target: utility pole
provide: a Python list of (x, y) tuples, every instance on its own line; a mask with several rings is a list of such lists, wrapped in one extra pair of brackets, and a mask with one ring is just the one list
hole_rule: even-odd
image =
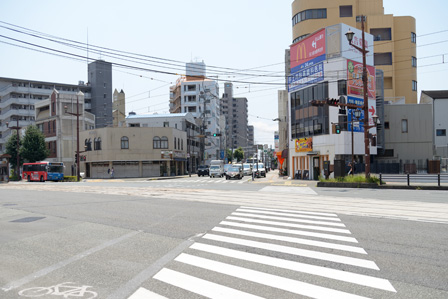
[(19, 127), (19, 116), (16, 116), (17, 125), (15, 126), (9, 127), (9, 122), (6, 122), (6, 126), (13, 130), (15, 129), (17, 133), (17, 141), (16, 145), (17, 159), (17, 165), (16, 174), (18, 178), (18, 180), (21, 180), (20, 171), (20, 159), (19, 155), (20, 145), (20, 141), (19, 130), (23, 127)]

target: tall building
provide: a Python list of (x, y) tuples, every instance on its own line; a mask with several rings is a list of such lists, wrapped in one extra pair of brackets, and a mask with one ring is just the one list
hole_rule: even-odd
[(113, 95), (113, 108), (112, 112), (113, 116), (113, 127), (120, 127), (124, 126), (125, 122), (126, 115), (125, 112), (125, 94), (123, 90), (122, 89), (119, 93), (115, 88)]
[(89, 72), (89, 81), (86, 85), (83, 81), (79, 81), (78, 84), (69, 84), (32, 80), (8, 78), (0, 78), (0, 153), (5, 152), (5, 145), (12, 131), (6, 126), (6, 122), (15, 123), (19, 118), (19, 126), (24, 127), (35, 123), (35, 104), (42, 100), (48, 99), (54, 90), (75, 95), (80, 91), (84, 94), (84, 99), (85, 103), (84, 107), (85, 111), (95, 114), (96, 120), (101, 125), (108, 125), (112, 126), (112, 69), (111, 64), (104, 61), (96, 61), (89, 64), (88, 68)]
[(416, 23), (414, 17), (404, 16), (397, 17), (391, 14), (384, 14), (383, 0), (316, 0), (312, 1), (304, 0), (295, 0), (292, 4), (292, 21), (293, 43), (296, 43), (319, 29), (340, 23), (344, 23), (354, 28), (361, 29), (360, 15), (366, 16), (365, 31), (374, 36), (374, 66), (384, 72), (384, 85), (385, 101), (404, 99), (406, 103), (417, 103), (417, 69), (416, 46)]
[(113, 125), (112, 106), (112, 64), (102, 60), (98, 60), (88, 64), (88, 84), (92, 86), (91, 95), (91, 111), (96, 117), (96, 127), (99, 128)]
[(222, 141), (221, 136), (214, 136), (214, 134), (221, 134), (223, 129), (220, 125), (220, 121), (221, 115), (219, 99), (219, 86), (217, 82), (206, 78), (206, 68), (204, 62), (192, 62), (186, 64), (186, 76), (177, 80), (176, 85), (170, 87), (170, 113), (191, 113), (195, 119), (200, 119), (202, 123), (201, 127), (202, 133), (204, 139), (202, 153), (200, 162), (206, 164), (212, 160), (221, 159), (221, 155)]
[[(226, 117), (226, 131), (227, 143), (226, 147), (230, 149), (236, 149), (241, 146), (245, 151), (249, 150), (249, 137), (248, 114), (248, 103), (247, 98), (237, 98), (233, 97), (233, 84), (227, 81), (224, 86), (224, 93), (221, 100), (222, 104), (221, 105), (222, 114)], [(253, 138), (252, 140), (252, 146), (253, 144)]]

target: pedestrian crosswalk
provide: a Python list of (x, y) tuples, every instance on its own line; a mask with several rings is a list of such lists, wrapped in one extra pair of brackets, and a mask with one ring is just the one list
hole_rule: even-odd
[(387, 279), (381, 278), (380, 268), (370, 257), (335, 213), (328, 213), (242, 206), (224, 220), (200, 237), (187, 249), (166, 265), (128, 299), (144, 298), (141, 294), (154, 294), (154, 298), (197, 298), (201, 296), (209, 298), (293, 298), (299, 296), (315, 298), (367, 298), (386, 297), (397, 292)]

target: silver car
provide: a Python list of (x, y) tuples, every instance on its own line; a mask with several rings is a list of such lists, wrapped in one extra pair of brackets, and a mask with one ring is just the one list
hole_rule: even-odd
[(244, 163), (243, 166), (243, 174), (246, 175), (251, 176), (252, 174), (252, 168), (251, 164), (247, 163)]

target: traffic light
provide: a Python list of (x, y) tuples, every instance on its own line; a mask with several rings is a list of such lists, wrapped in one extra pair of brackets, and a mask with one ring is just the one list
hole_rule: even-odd
[(217, 137), (221, 136), (221, 133), (215, 133), (214, 132), (213, 137)]
[(339, 99), (335, 99), (331, 98), (333, 99), (327, 99), (326, 101), (329, 106), (339, 106)]
[(335, 132), (336, 134), (340, 134), (341, 133), (341, 129), (340, 125), (336, 124), (335, 127)]
[(75, 162), (79, 161), (78, 160), (78, 155), (79, 154), (75, 153)]

